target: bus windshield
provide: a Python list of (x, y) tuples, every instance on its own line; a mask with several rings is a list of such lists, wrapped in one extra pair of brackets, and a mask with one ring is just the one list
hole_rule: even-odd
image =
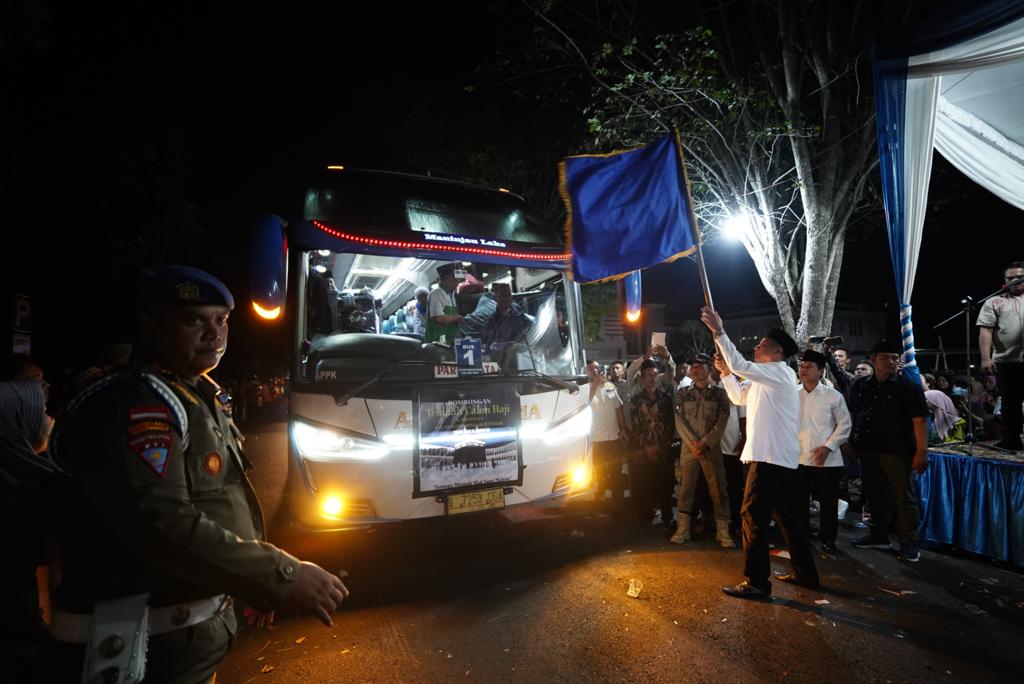
[[(321, 250), (304, 252), (301, 262), (301, 344), (320, 358), (345, 356), (358, 347), (360, 358), (368, 358), (366, 345), (339, 344), (339, 337), (377, 335), (400, 337), (432, 348), (432, 357), (455, 363), (454, 347), (458, 339), (479, 340), (482, 358), (490, 372), (508, 374), (528, 369), (550, 376), (582, 376), (582, 357), (572, 331), (576, 309), (568, 300), (574, 291), (562, 271), (469, 261), (439, 261), (409, 257), (372, 255)], [(313, 369), (301, 368), (307, 377)]]

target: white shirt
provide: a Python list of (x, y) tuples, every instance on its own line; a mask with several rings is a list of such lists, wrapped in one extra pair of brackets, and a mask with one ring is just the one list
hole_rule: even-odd
[(429, 292), (427, 308), (429, 317), (433, 318), (437, 316), (445, 315), (445, 307), (455, 306), (453, 294), (448, 292), (443, 287), (439, 286)]
[[(681, 380), (679, 382), (676, 388), (678, 390), (680, 390), (690, 386), (693, 384), (692, 378), (687, 375)], [(710, 384), (714, 385), (717, 383), (712, 382)]]
[[(849, 438), (852, 421), (843, 395), (834, 389), (820, 382), (811, 392), (807, 392), (801, 384), (797, 386), (800, 405), (800, 423), (798, 437), (800, 445), (800, 464), (806, 466), (823, 467), (843, 466), (843, 460), (839, 449)], [(813, 449), (823, 446), (828, 447), (830, 452), (822, 466), (813, 463), (811, 456)]]
[(590, 402), (592, 413), (591, 437), (593, 442), (599, 442), (615, 440), (619, 438), (619, 424), (616, 411), (623, 405), (615, 385), (610, 382), (605, 382), (594, 394)]
[[(799, 424), (799, 399), (793, 388), (798, 376), (785, 362), (756, 363), (745, 360), (726, 335), (722, 334), (716, 339), (732, 374), (722, 378), (731, 402), (747, 406), (747, 440), (741, 456), (741, 462), (763, 462), (792, 469), (799, 466), (800, 448), (797, 436)], [(741, 384), (735, 374), (743, 376), (750, 384)]]
[(720, 446), (722, 453), (728, 455), (736, 455), (741, 439), (742, 435), (740, 427), (740, 418), (746, 418), (746, 407), (731, 404), (730, 409), (730, 413), (725, 430), (723, 434)]

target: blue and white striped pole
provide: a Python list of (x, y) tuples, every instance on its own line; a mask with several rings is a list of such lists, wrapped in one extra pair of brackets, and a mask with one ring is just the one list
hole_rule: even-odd
[(912, 316), (912, 306), (909, 304), (900, 304), (900, 321), (904, 363), (903, 372), (908, 379), (920, 385), (921, 383), (921, 374), (916, 359), (916, 351), (913, 333)]

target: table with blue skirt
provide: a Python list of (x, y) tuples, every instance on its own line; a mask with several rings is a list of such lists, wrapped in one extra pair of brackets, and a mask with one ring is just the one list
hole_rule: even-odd
[(921, 505), (921, 540), (923, 545), (949, 545), (1024, 567), (1024, 461), (977, 455), (973, 456), (934, 450), (929, 453), (929, 466), (923, 475), (917, 476)]

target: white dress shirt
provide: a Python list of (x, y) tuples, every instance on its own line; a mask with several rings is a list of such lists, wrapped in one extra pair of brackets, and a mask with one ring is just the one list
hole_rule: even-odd
[[(722, 379), (730, 399), (734, 404), (747, 406), (747, 439), (741, 457), (742, 462), (757, 461), (794, 469), (799, 465), (800, 447), (797, 437), (799, 422), (799, 398), (793, 389), (797, 379), (795, 371), (784, 362), (755, 363), (744, 359), (726, 334), (717, 336), (717, 342), (732, 373)], [(740, 384), (735, 375), (743, 376), (749, 383)]]
[(604, 382), (595, 392), (590, 401), (592, 412), (591, 437), (593, 442), (599, 442), (615, 440), (619, 438), (619, 425), (617, 413), (622, 404), (615, 386), (610, 382)]
[[(843, 395), (834, 389), (819, 382), (812, 392), (807, 392), (802, 384), (797, 385), (800, 404), (800, 418), (798, 438), (800, 445), (800, 464), (805, 466), (826, 467), (843, 466), (843, 460), (839, 448), (848, 440), (851, 429), (851, 418)], [(816, 447), (826, 446), (831, 450), (824, 464), (820, 466), (812, 461), (811, 453)]]
[(736, 455), (742, 437), (742, 433), (740, 423), (740, 419), (746, 417), (746, 407), (731, 404), (730, 409), (730, 414), (725, 431), (722, 438), (720, 448), (723, 454), (730, 455)]

